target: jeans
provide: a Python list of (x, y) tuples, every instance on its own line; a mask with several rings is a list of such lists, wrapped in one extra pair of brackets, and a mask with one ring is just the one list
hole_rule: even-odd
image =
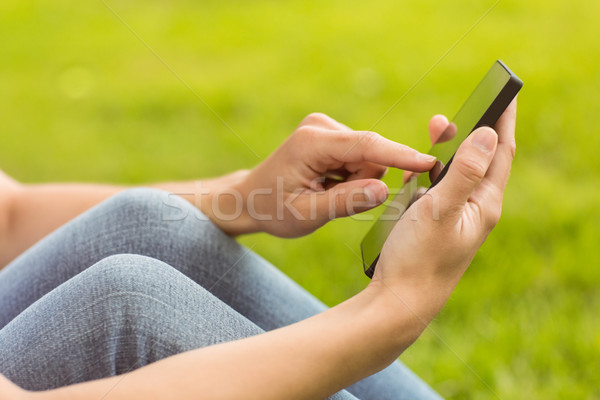
[[(323, 311), (326, 307), (276, 268), (225, 234), (187, 201), (161, 191), (149, 189), (132, 189), (112, 197), (71, 221), (43, 239), (16, 259), (0, 272), (0, 373), (27, 390), (44, 390), (124, 373), (178, 353), (254, 335), (299, 321)], [(333, 395), (331, 399), (440, 399), (436, 393), (399, 361), (387, 368)]]

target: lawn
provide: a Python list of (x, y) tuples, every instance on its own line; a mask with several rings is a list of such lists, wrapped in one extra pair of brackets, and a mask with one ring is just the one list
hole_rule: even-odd
[[(600, 399), (598, 376), (600, 369), (600, 279), (599, 212), (600, 134), (597, 123), (600, 87), (600, 2), (590, 1), (529, 1), (503, 0), (435, 2), (359, 1), (145, 1), (3, 0), (0, 4), (0, 168), (23, 182), (84, 181), (135, 183), (206, 177), (256, 165), (283, 141), (306, 114), (320, 110), (356, 129), (373, 129), (387, 137), (427, 151), (427, 119), (436, 112), (452, 116), (494, 60), (503, 59), (526, 83), (519, 98), (517, 156), (506, 195), (502, 220), (483, 247), (441, 314), (401, 359), (443, 395), (451, 399)], [(368, 283), (356, 254), (369, 224), (364, 221), (336, 220), (309, 237), (289, 241), (256, 234), (240, 239), (326, 302), (334, 305), (362, 289)]]

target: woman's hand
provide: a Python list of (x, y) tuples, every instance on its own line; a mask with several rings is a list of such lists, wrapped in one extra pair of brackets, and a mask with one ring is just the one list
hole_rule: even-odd
[[(446, 176), (433, 188), (412, 205), (393, 229), (384, 246), (372, 282), (372, 286), (385, 286), (384, 290), (390, 290), (405, 303), (412, 305), (426, 322), (439, 311), (491, 230), (500, 219), (503, 193), (508, 179), (515, 150), (514, 136), (516, 113), (516, 101), (512, 102), (495, 126), (496, 132), (490, 128), (479, 128), (468, 137), (458, 150)], [(436, 116), (438, 122), (429, 123), (433, 141), (443, 130), (442, 120)]]
[(272, 154), (264, 161), (248, 173), (234, 189), (241, 193), (244, 203), (241, 219), (246, 221), (235, 225), (242, 229), (232, 234), (260, 231), (283, 237), (296, 237), (310, 233), (334, 218), (342, 217), (365, 211), (383, 203), (388, 195), (388, 188), (380, 179), (389, 167), (421, 172), (431, 169), (436, 158), (418, 152), (404, 145), (388, 140), (373, 132), (355, 131), (323, 114), (314, 113), (306, 117), (291, 136)]

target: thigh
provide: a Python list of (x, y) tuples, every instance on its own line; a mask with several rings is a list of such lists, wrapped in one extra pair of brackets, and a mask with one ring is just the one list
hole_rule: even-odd
[[(116, 255), (105, 259), (48, 293), (0, 330), (0, 373), (27, 390), (44, 390), (125, 373), (166, 357), (197, 348), (259, 334), (264, 331), (185, 276), (160, 261), (138, 255)], [(342, 400), (356, 399), (343, 390), (331, 398)]]
[(37, 243), (0, 272), (0, 328), (45, 294), (100, 260), (115, 254), (140, 254), (160, 260), (172, 266), (211, 292), (262, 328), (268, 330), (305, 318), (325, 309), (323, 304), (305, 292), (302, 288), (256, 254), (242, 246), (225, 234), (198, 210), (185, 200), (162, 191), (150, 189), (133, 189), (121, 193), (102, 203), (68, 223)]
[[(302, 320), (325, 310), (325, 305), (269, 263), (225, 234), (191, 204), (177, 196), (153, 189), (135, 189), (122, 192), (73, 220), (38, 243), (0, 272), (0, 328), (41, 297), (95, 263), (114, 254), (130, 253), (148, 256), (167, 263), (206, 289), (237, 312), (263, 330), (270, 330)], [(360, 399), (398, 399), (401, 393), (416, 399), (438, 398), (430, 388), (403, 365), (397, 361), (385, 370), (354, 385), (351, 389)]]

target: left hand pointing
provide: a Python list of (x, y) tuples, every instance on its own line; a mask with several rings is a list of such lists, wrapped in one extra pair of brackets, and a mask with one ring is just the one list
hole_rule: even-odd
[(380, 179), (389, 167), (421, 172), (430, 170), (435, 162), (435, 158), (417, 151), (409, 147), (389, 140), (373, 132), (354, 131), (324, 114), (315, 113), (306, 117), (291, 136), (263, 162), (250, 171), (237, 187), (245, 201), (244, 213), (255, 215), (243, 215), (248, 219), (247, 232), (262, 231), (284, 237), (296, 237), (310, 233), (332, 219), (351, 215), (368, 210), (383, 203), (388, 196), (388, 188)]

